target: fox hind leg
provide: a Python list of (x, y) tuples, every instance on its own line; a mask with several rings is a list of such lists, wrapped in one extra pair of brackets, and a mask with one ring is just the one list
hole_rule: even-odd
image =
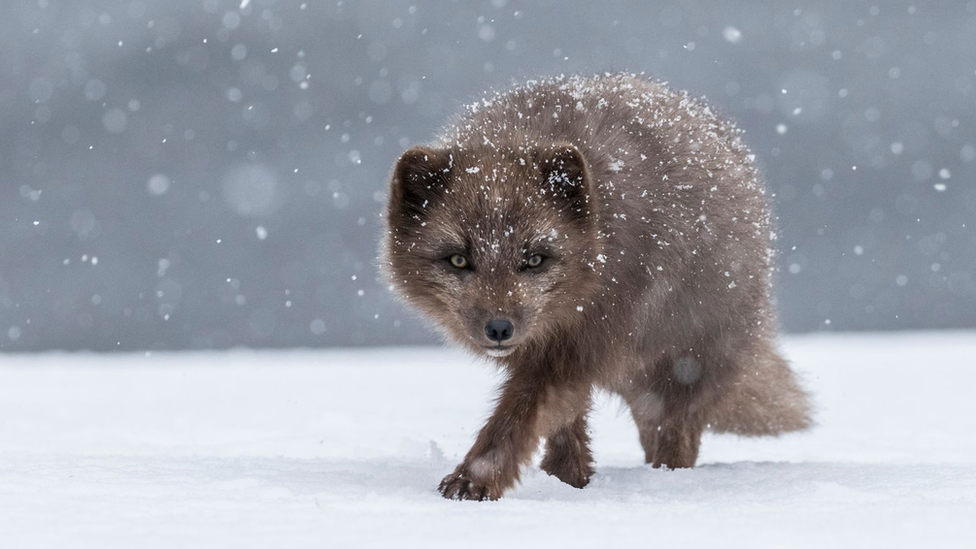
[(639, 438), (645, 454), (645, 462), (655, 467), (676, 468), (693, 468), (698, 456), (701, 437), (706, 423), (702, 413), (694, 411), (700, 409), (707, 396), (702, 389), (701, 379), (703, 374), (700, 359), (662, 357), (638, 376), (624, 396), (639, 432)]

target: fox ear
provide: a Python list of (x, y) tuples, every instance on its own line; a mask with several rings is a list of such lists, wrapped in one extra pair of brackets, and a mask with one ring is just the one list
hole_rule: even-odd
[(596, 204), (595, 197), (591, 197), (592, 191), (592, 183), (585, 159), (580, 151), (573, 144), (561, 142), (554, 144), (551, 148), (540, 151), (538, 159), (543, 176), (544, 191), (563, 200), (565, 208), (572, 217), (584, 219), (590, 216)]
[(394, 168), (390, 189), (389, 214), (398, 213), (409, 218), (418, 218), (424, 216), (426, 206), (443, 193), (453, 162), (451, 154), (445, 150), (418, 146), (407, 150), (400, 158)]

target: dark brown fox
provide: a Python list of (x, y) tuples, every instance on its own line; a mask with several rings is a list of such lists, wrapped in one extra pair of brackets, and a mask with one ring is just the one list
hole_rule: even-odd
[(656, 467), (678, 468), (694, 466), (703, 430), (768, 436), (805, 428), (810, 424), (808, 399), (775, 345), (776, 323), (770, 298), (771, 224), (763, 184), (737, 129), (700, 101), (634, 74), (536, 80), (470, 105), (453, 120), (434, 143), (406, 151), (395, 166), (390, 187), (382, 265), (398, 295), (432, 319), (441, 331), (477, 354), (491, 356), (507, 373), (495, 410), (461, 464), (441, 482), (439, 490), (447, 499), (497, 499), (518, 481), (520, 467), (528, 462), (543, 436), (546, 440), (542, 469), (575, 487), (585, 487), (593, 473), (586, 419), (595, 387), (619, 394), (630, 407), (648, 463)]

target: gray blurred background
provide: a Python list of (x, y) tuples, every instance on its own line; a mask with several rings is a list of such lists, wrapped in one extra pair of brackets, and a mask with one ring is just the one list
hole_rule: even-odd
[(388, 171), (401, 150), (429, 139), (450, 112), (487, 89), (503, 89), (515, 81), (545, 74), (643, 71), (707, 99), (741, 124), (766, 173), (780, 221), (778, 299), (782, 323), (789, 332), (976, 327), (976, 2), (555, 2), (276, 1), (272, 0), (112, 1), (3, 1), (0, 5), (0, 350), (9, 351), (60, 349), (123, 350), (402, 344), (434, 341), (428, 331), (377, 283), (374, 266)]

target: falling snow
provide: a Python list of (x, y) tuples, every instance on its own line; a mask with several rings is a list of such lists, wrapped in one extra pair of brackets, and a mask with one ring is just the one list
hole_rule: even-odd
[[(686, 2), (679, 11), (652, 3), (606, 6), (597, 18), (581, 5), (540, 12), (502, 0), (478, 4), (410, 5), (364, 11), (357, 3), (269, 2), (30, 2), (0, 18), (0, 34), (9, 40), (0, 81), (0, 109), (7, 138), (0, 146), (0, 172), (12, 193), (0, 201), (11, 226), (0, 233), (0, 248), (14, 254), (16, 268), (0, 269), (0, 336), (17, 326), (23, 335), (5, 339), (5, 350), (178, 348), (425, 342), (431, 337), (421, 324), (407, 320), (372, 274), (389, 170), (400, 152), (427, 141), (455, 107), (523, 77), (584, 73), (625, 68), (684, 87), (738, 123), (768, 186), (779, 236), (773, 257), (784, 281), (777, 301), (788, 330), (816, 330), (829, 315), (832, 330), (967, 326), (976, 322), (973, 231), (976, 146), (971, 117), (976, 77), (969, 52), (976, 51), (976, 9), (969, 2), (932, 5), (834, 3), (813, 8), (779, 4), (745, 13), (733, 4)], [(165, 298), (180, 329), (161, 328), (153, 297), (162, 279), (181, 288)], [(622, 176), (657, 158), (646, 151), (606, 151)], [(557, 125), (572, 111), (606, 109), (608, 104), (576, 98), (548, 116)], [(714, 173), (702, 175), (706, 188), (724, 190)], [(241, 282), (234, 292), (213, 282), (229, 277)], [(172, 261), (163, 278), (155, 276), (161, 256)], [(319, 317), (329, 330), (316, 336), (309, 325)], [(287, 314), (280, 296), (285, 288), (293, 290)], [(359, 286), (345, 279), (348, 272), (361, 273)], [(705, 232), (717, 221), (709, 218), (697, 224)], [(653, 246), (668, 246), (667, 236), (658, 234)]]

